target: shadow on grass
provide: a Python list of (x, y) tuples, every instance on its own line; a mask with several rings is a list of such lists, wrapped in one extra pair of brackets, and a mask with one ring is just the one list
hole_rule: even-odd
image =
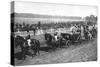
[(50, 52), (56, 50), (54, 48), (50, 47), (40, 47), (40, 51)]
[[(39, 51), (50, 52), (57, 50), (56, 49), (49, 47), (40, 47)], [(19, 60), (22, 60), (23, 58), (23, 53), (22, 52), (18, 52), (14, 54), (14, 57)], [(32, 54), (33, 53), (29, 51), (25, 53), (27, 54), (25, 55), (31, 56)], [(33, 52), (34, 52), (34, 51), (33, 50)]]

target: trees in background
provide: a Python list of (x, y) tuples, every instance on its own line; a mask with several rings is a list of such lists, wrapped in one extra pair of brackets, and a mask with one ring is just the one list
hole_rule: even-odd
[(85, 19), (85, 20), (87, 23), (88, 24), (97, 24), (97, 16), (91, 15), (90, 16), (86, 16)]

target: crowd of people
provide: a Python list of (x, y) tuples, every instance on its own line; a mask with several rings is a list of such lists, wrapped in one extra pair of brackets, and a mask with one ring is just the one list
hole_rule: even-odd
[[(79, 34), (80, 35), (82, 39), (87, 39), (87, 37), (90, 41), (91, 40), (97, 36), (97, 28), (96, 24), (89, 25), (85, 24), (81, 25), (82, 24), (75, 25), (77, 24), (71, 24), (70, 28), (70, 32), (66, 32), (66, 33), (71, 35), (75, 34)], [(58, 36), (59, 32), (55, 32), (54, 35), (55, 40), (57, 40), (57, 36), (59, 39), (59, 34)], [(60, 31), (60, 33), (61, 33), (61, 32)], [(62, 31), (62, 33), (63, 33), (63, 32)]]
[[(50, 34), (53, 33), (54, 38), (55, 37), (55, 40), (57, 40), (57, 37), (59, 37), (59, 34), (61, 34), (61, 33), (68, 33), (68, 34), (80, 34), (83, 39), (86, 38), (87, 35), (89, 37), (89, 39), (91, 39), (97, 35), (97, 25), (96, 24), (91, 24), (90, 26), (89, 24), (70, 24), (69, 30), (66, 30), (66, 27), (63, 27), (63, 30), (65, 28), (65, 30), (63, 32), (59, 32), (62, 31), (61, 29), (60, 31), (57, 32), (58, 29), (60, 29), (60, 28), (58, 28), (56, 29), (56, 28), (54, 29), (52, 28), (50, 29), (43, 30), (43, 28), (37, 25), (33, 27), (30, 27), (32, 32), (33, 31), (33, 33), (35, 35), (45, 34), (45, 33), (48, 33)], [(27, 27), (26, 26), (29, 26), (29, 25), (27, 25), (25, 26), (25, 24), (21, 26), (26, 29), (25, 31), (29, 32), (30, 31), (30, 29), (26, 29)], [(65, 32), (65, 31), (70, 31), (70, 32)], [(48, 32), (50, 30), (50, 32)], [(19, 28), (18, 29), (19, 30)], [(24, 26), (25, 26), (25, 27)], [(18, 32), (18, 31), (17, 31)]]

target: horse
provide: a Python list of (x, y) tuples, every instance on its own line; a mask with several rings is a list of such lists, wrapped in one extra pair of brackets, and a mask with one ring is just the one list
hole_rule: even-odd
[(14, 37), (14, 40), (15, 48), (19, 46), (22, 48), (20, 49), (23, 49), (25, 45), (24, 43), (27, 41), (22, 37), (18, 35), (19, 36)]
[(27, 44), (30, 46), (28, 47), (34, 51), (34, 55), (37, 55), (37, 53), (40, 54), (39, 52), (40, 48), (40, 44), (39, 40), (35, 39), (28, 39), (27, 42)]
[(96, 37), (94, 36), (96, 35), (95, 32), (96, 30), (92, 28), (91, 30), (87, 29), (84, 30), (84, 34), (85, 40), (91, 40)]
[(93, 27), (93, 28), (91, 32), (93, 38), (96, 38), (97, 36), (97, 30)]
[(51, 34), (47, 33), (44, 34), (45, 40), (50, 41), (52, 40), (52, 38)]
[(15, 47), (16, 49), (19, 45), (21, 49), (21, 54), (23, 58), (21, 58), (25, 60), (26, 56), (27, 55), (31, 55), (32, 57), (32, 54), (28, 51), (29, 49), (29, 45), (28, 47), (26, 39), (20, 36), (16, 36), (15, 38), (14, 36), (14, 41)]
[(49, 47), (56, 48), (56, 43), (55, 39), (51, 34), (47, 33), (46, 32), (44, 36), (46, 41), (46, 42), (48, 46)]

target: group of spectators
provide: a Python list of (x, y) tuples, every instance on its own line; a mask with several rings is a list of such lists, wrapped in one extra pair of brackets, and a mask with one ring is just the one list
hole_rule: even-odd
[[(67, 33), (72, 35), (75, 34), (80, 34), (80, 35), (84, 40), (86, 36), (88, 36), (90, 40), (97, 35), (97, 25), (95, 24), (90, 25), (84, 24), (77, 24), (79, 25), (75, 24), (71, 24), (70, 27), (70, 32)], [(60, 32), (55, 32), (54, 35), (56, 41), (57, 39), (58, 36), (59, 38), (58, 33)], [(87, 34), (86, 35), (86, 33), (87, 33)]]

